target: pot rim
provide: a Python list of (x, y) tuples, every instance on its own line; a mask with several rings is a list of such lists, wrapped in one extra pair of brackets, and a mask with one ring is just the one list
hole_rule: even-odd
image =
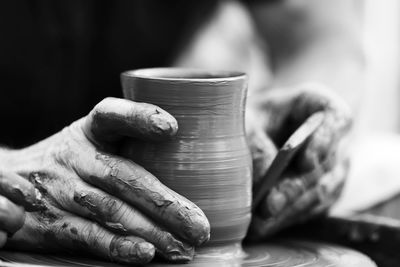
[(125, 71), (120, 74), (122, 78), (128, 77), (163, 81), (175, 81), (198, 82), (216, 82), (233, 81), (247, 78), (247, 74), (243, 72), (231, 70), (220, 70), (193, 68), (164, 67), (163, 67), (161, 68), (147, 68), (131, 70)]

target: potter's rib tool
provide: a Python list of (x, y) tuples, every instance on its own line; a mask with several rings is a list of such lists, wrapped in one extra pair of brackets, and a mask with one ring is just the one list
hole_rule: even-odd
[(260, 184), (257, 188), (253, 200), (253, 211), (255, 211), (267, 194), (276, 183), (297, 152), (306, 142), (309, 138), (314, 132), (321, 124), (324, 118), (324, 112), (317, 112), (312, 115), (293, 133), (279, 150), (277, 154), (266, 173)]

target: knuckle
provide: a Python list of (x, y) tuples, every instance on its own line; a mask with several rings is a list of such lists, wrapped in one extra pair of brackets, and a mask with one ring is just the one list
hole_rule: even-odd
[(112, 177), (117, 177), (119, 173), (120, 167), (122, 165), (123, 161), (122, 159), (111, 156), (97, 151), (95, 157), (96, 161), (98, 161), (102, 167), (102, 169), (100, 175), (102, 179), (106, 179)]
[(304, 183), (299, 179), (287, 179), (282, 182), (279, 186), (277, 191), (278, 191), (286, 196), (289, 202), (292, 202), (303, 193), (305, 192)]
[(75, 191), (74, 194), (73, 200), (78, 204), (89, 212), (89, 216), (93, 219), (102, 223), (115, 230), (125, 230), (122, 224), (118, 223), (121, 212), (123, 215), (123, 203), (120, 201), (104, 193), (100, 193), (87, 191)]
[(117, 177), (119, 172), (119, 167), (121, 164), (122, 160), (109, 157), (109, 159), (104, 166), (103, 173), (103, 177)]
[(78, 233), (78, 234), (82, 239), (86, 241), (88, 245), (96, 246), (96, 245), (100, 239), (104, 238), (105, 232), (96, 224), (89, 222), (85, 222), (80, 229), (77, 229)]
[(114, 102), (115, 98), (111, 97), (107, 97), (102, 100), (94, 107), (93, 111), (101, 113), (113, 102)]
[(78, 146), (74, 145), (73, 141), (68, 139), (58, 145), (57, 149), (56, 149), (51, 152), (50, 157), (54, 162), (56, 164), (60, 166), (65, 167), (69, 169), (73, 166), (74, 166), (75, 160), (79, 158), (77, 152), (78, 154), (77, 150)]
[(102, 247), (107, 243), (108, 233), (97, 224), (91, 222), (75, 223), (69, 222), (71, 223), (66, 223), (62, 224), (53, 225), (50, 229), (52, 234), (57, 241), (61, 244), (64, 242), (66, 242), (72, 245), (72, 249), (77, 250), (81, 249), (86, 250), (99, 255), (103, 251)]
[(32, 184), (35, 188), (35, 193), (40, 193), (39, 197), (48, 195), (50, 190), (49, 185), (54, 175), (46, 172), (42, 172), (34, 171), (29, 174), (28, 179)]

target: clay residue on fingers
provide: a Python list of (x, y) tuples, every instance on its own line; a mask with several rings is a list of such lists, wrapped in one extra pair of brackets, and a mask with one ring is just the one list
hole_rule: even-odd
[(189, 206), (184, 203), (180, 201), (180, 203), (183, 207), (178, 209), (177, 219), (181, 222), (183, 231), (188, 238), (190, 238), (189, 240), (193, 242), (193, 245), (198, 246), (202, 245), (210, 239), (210, 225), (205, 215), (201, 209), (195, 205)]
[(15, 203), (25, 208), (25, 210), (29, 212), (42, 210), (46, 208), (44, 203), (43, 202), (43, 197), (39, 190), (35, 188), (32, 194), (32, 192), (25, 191), (22, 189), (18, 187), (13, 187), (10, 192), (13, 196), (6, 196), (9, 198)]
[(90, 178), (92, 182), (98, 184), (107, 191), (132, 204), (145, 214), (155, 221), (166, 227), (170, 231), (186, 240), (190, 244), (198, 246), (209, 240), (210, 236), (210, 225), (205, 215), (201, 209), (193, 203), (169, 189), (164, 185), (155, 177), (140, 166), (132, 162), (114, 159), (109, 156), (99, 152), (96, 156), (96, 160), (99, 160), (108, 167), (107, 175), (99, 181), (99, 179), (95, 177)]
[(148, 243), (143, 240), (138, 238), (126, 237), (114, 237), (111, 241), (109, 249), (110, 249), (110, 256), (111, 260), (120, 262), (129, 263), (137, 263), (142, 264), (147, 263), (153, 259), (155, 252), (154, 246)]
[(177, 121), (173, 118), (170, 118), (170, 116), (166, 116), (165, 112), (163, 113), (157, 108), (155, 108), (155, 113), (151, 114), (150, 117), (151, 127), (153, 128), (152, 131), (153, 132), (161, 136), (167, 134), (168, 136), (172, 136), (176, 134), (178, 130), (178, 125)]
[(4, 177), (1, 177), (0, 182), (0, 194), (5, 196), (16, 204), (24, 207), (28, 211), (34, 211), (44, 209), (44, 205), (42, 199), (42, 194), (30, 183), (23, 178), (18, 175), (13, 173), (8, 173), (10, 174), (6, 174), (8, 178)]
[(194, 251), (193, 247), (186, 244), (176, 239), (173, 235), (154, 225), (152, 223), (149, 219), (139, 216), (144, 216), (139, 212), (135, 213), (135, 211), (129, 209), (125, 206), (117, 203), (117, 200), (113, 199), (110, 197), (89, 191), (74, 191), (74, 201), (78, 204), (86, 209), (90, 212), (89, 217), (117, 233), (130, 234), (141, 237), (152, 243), (156, 246), (162, 256), (168, 260), (179, 261), (187, 261), (193, 258)]
[(169, 233), (161, 230), (159, 236), (158, 234), (159, 241), (153, 240), (159, 244), (155, 244), (157, 248), (157, 252), (165, 258), (165, 259), (177, 262), (184, 262), (192, 260), (194, 256), (194, 247), (187, 244), (176, 239), (173, 235)]
[(47, 207), (45, 201), (44, 202), (44, 197), (48, 195), (48, 192), (46, 188), (43, 183), (43, 179), (47, 179), (47, 175), (38, 172), (34, 172), (29, 175), (28, 180), (33, 184), (35, 188), (34, 193), (35, 191), (35, 196), (32, 201), (29, 201), (29, 197), (24, 200), (28, 200), (29, 203), (24, 203), (28, 206), (24, 207), (29, 211), (46, 211)]
[[(102, 196), (93, 192), (79, 192), (75, 191), (73, 198), (75, 202), (89, 210), (92, 219), (101, 223), (114, 230), (121, 233), (126, 233), (127, 231), (125, 227), (120, 222), (116, 221), (113, 217), (114, 214), (117, 213), (120, 207), (115, 199), (109, 198), (106, 196)], [(101, 203), (101, 205), (96, 205), (96, 203)]]
[(142, 139), (155, 141), (167, 138), (175, 134), (178, 128), (176, 119), (170, 115), (170, 114), (158, 107), (147, 103), (137, 103), (126, 100), (111, 98), (107, 98), (98, 104), (92, 111), (87, 118), (87, 124), (93, 136), (101, 140), (110, 141), (114, 141), (118, 139), (122, 136), (134, 137), (138, 137)]
[[(131, 182), (118, 179), (118, 181), (128, 185), (137, 196), (144, 200), (141, 204), (143, 212), (149, 215), (156, 221), (164, 225), (173, 232), (187, 240), (191, 244), (198, 246), (208, 241), (210, 237), (210, 225), (205, 215), (201, 209), (193, 203), (181, 196), (174, 196), (175, 193), (171, 192), (157, 180), (153, 183), (159, 183), (151, 189), (144, 186), (146, 185), (137, 185), (138, 181)], [(151, 208), (151, 206), (155, 208), (159, 216), (152, 214), (145, 210), (145, 208)], [(154, 189), (158, 187), (159, 191)], [(161, 194), (163, 190), (165, 194)], [(147, 205), (146, 207), (142, 206)]]

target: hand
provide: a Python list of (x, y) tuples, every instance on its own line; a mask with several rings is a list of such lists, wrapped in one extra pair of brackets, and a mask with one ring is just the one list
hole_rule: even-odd
[(349, 108), (345, 103), (326, 88), (316, 85), (306, 85), (298, 89), (279, 90), (271, 91), (262, 97), (258, 96), (250, 100), (246, 123), (247, 135), (253, 158), (253, 188), (258, 187), (278, 150), (293, 132), (313, 114), (317, 112), (323, 112), (323, 121), (291, 162), (287, 169), (254, 212), (247, 239), (255, 240), (264, 238), (273, 234), (285, 227), (307, 219), (328, 209), (338, 197), (344, 184), (348, 169), (348, 162), (344, 154), (342, 143), (351, 126), (351, 118)]
[(15, 173), (10, 173), (0, 170), (0, 247), (3, 247), (7, 240), (7, 236), (13, 234), (23, 226), (25, 217), (25, 211), (24, 207), (28, 210), (39, 210), (41, 207), (37, 192), (33, 185)]
[(29, 180), (40, 192), (44, 209), (36, 212), (27, 212), (23, 227), (14, 234), (7, 244), (12, 247), (25, 250), (42, 249), (49, 251), (60, 251), (58, 250), (89, 252), (113, 261), (129, 263), (145, 263), (152, 259), (156, 250), (167, 259), (177, 261), (186, 261), (192, 259), (194, 252), (193, 246), (200, 245), (209, 239), (210, 225), (203, 212), (193, 203), (169, 189), (143, 168), (133, 162), (115, 154), (123, 138), (128, 137), (151, 141), (159, 141), (171, 137), (177, 132), (177, 122), (173, 117), (163, 110), (153, 105), (114, 98), (107, 98), (101, 102), (85, 117), (77, 121), (44, 141), (25, 149), (7, 152), (7, 168), (14, 176), (17, 174)]

